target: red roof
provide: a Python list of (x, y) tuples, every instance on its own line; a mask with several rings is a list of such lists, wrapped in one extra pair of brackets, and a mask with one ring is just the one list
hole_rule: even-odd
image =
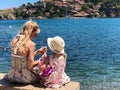
[(51, 0), (43, 0), (43, 2), (51, 2)]

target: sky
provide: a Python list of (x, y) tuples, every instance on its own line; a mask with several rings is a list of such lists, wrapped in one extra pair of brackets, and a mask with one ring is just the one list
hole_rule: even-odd
[(40, 1), (38, 0), (0, 0), (0, 9), (6, 9), (10, 8), (17, 7), (21, 6), (23, 4), (27, 4), (28, 2), (32, 4), (37, 1)]

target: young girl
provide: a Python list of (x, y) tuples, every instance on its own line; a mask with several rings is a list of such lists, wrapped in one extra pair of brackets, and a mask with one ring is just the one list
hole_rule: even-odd
[[(52, 52), (52, 55), (48, 56), (44, 56), (46, 55), (44, 53), (41, 59), (42, 60), (43, 58), (43, 63), (40, 65), (39, 66), (40, 71), (42, 71), (42, 73), (40, 75), (41, 79), (42, 78), (43, 82), (42, 82), (44, 86), (52, 88), (58, 88), (69, 82), (70, 82), (70, 80), (69, 76), (67, 76), (65, 72), (66, 64), (66, 58), (67, 56), (64, 50), (65, 44), (64, 40), (61, 37), (57, 36), (56, 37), (50, 38), (48, 38), (47, 42), (49, 47)], [(44, 75), (42, 76), (42, 74), (47, 73), (49, 72), (48, 76), (44, 76)], [(47, 68), (50, 67), (48, 70), (45, 69)], [(47, 71), (45, 72), (44, 72), (45, 70)]]

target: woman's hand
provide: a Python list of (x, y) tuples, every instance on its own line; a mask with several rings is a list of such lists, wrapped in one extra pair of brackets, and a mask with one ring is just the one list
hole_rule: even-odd
[(42, 47), (36, 51), (35, 50), (35, 55), (42, 54), (46, 53), (47, 52), (47, 48), (48, 47), (44, 46)]

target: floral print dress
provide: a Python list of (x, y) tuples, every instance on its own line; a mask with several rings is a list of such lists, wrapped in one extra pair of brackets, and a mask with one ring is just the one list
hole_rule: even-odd
[(23, 83), (27, 84), (28, 83), (32, 83), (36, 81), (36, 77), (35, 74), (34, 74), (30, 71), (28, 70), (27, 65), (27, 58), (25, 57), (20, 56), (12, 54), (12, 66), (9, 72), (7, 77), (9, 81), (14, 82)]
[(52, 74), (48, 77), (43, 77), (44, 79), (44, 84), (46, 87), (57, 88), (58, 88), (71, 81), (70, 80), (69, 76), (67, 76), (67, 74), (65, 72), (66, 63), (66, 59), (62, 56), (58, 56), (60, 57), (56, 56), (54, 58), (51, 54), (50, 58), (49, 63), (53, 70)]

